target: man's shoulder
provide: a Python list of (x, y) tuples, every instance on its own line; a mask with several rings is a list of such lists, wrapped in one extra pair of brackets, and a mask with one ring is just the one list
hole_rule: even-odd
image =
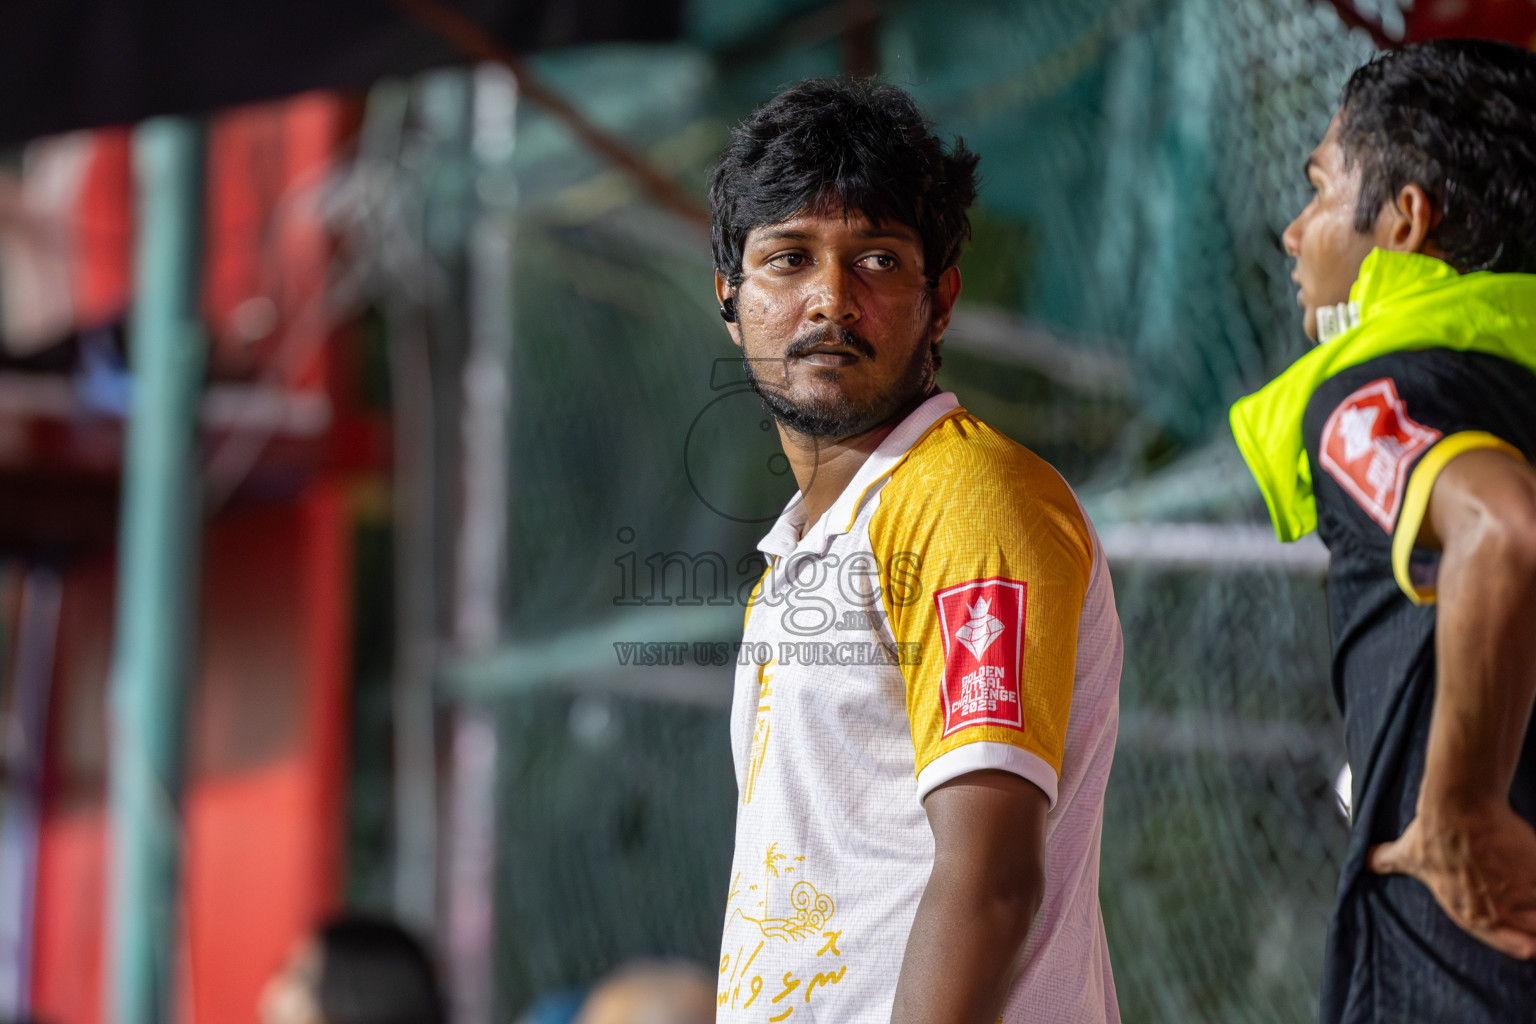
[(1071, 488), (1054, 466), (961, 407), (937, 422), (917, 441), (891, 473), (880, 494), (879, 506), (871, 523), (871, 535), (909, 543), (924, 537), (973, 535), (979, 538), (1037, 537), (1045, 526), (1070, 538), (1070, 546), (1091, 558), (1091, 543), (1087, 522)]
[(1065, 500), (1075, 503), (1070, 487), (1050, 463), (961, 407), (936, 422), (914, 445), (893, 471), (883, 500), (895, 498), (971, 502), (978, 493), (1019, 500)]
[(1536, 454), (1536, 420), (1528, 412), (1536, 403), (1536, 373), (1499, 355), (1482, 352), (1433, 348), (1389, 353), (1342, 370), (1319, 385), (1308, 402), (1302, 425), (1305, 447), (1317, 470), (1336, 469), (1359, 453), (1369, 451), (1378, 467), (1361, 469), (1380, 474), (1388, 457), (1405, 472), (1438, 441), (1470, 430), (1490, 434), (1532, 456)]
[(1536, 399), (1536, 374), (1525, 366), (1496, 354), (1479, 351), (1425, 348), (1387, 353), (1346, 368), (1322, 381), (1309, 399), (1303, 427), (1309, 439), (1316, 441), (1325, 420), (1341, 405), (1365, 389), (1390, 387), (1391, 394), (1411, 411), (1417, 409), (1427, 416), (1483, 416), (1513, 402), (1523, 407)]
[(1528, 412), (1536, 403), (1536, 376), (1523, 366), (1493, 353), (1433, 348), (1388, 353), (1347, 368), (1324, 381), (1310, 398), (1302, 425), (1317, 506), (1319, 532), (1337, 560), (1352, 551), (1359, 552), (1378, 573), (1389, 569), (1397, 558), (1398, 583), (1403, 585), (1401, 560), (1408, 557), (1409, 547), (1393, 554), (1399, 523), (1407, 522), (1416, 536), (1432, 484), (1441, 467), (1459, 451), (1496, 444), (1511, 446), (1529, 458), (1536, 456), (1536, 421)]

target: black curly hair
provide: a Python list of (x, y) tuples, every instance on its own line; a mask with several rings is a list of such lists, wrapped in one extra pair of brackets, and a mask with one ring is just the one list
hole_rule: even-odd
[(324, 923), (314, 935), (320, 950), (320, 972), (316, 994), (320, 1016), (329, 1024), (446, 1024), (449, 1015), (431, 955), (416, 937), (389, 919), (365, 915), (343, 914)]
[(782, 222), (800, 211), (839, 203), (845, 216), (857, 212), (876, 223), (899, 223), (916, 231), (922, 243), (925, 275), (931, 288), (944, 270), (956, 263), (971, 227), (965, 210), (976, 199), (976, 157), (958, 137), (948, 150), (906, 91), (873, 80), (844, 78), (806, 80), (764, 104), (732, 129), (730, 142), (714, 166), (711, 178), (712, 246), (716, 268), (733, 287), (741, 284), (744, 243), (752, 227)]
[(1354, 227), (1362, 233), (1370, 232), (1382, 207), (1409, 183), (1422, 187), (1440, 218), (1428, 235), (1458, 271), (1536, 272), (1536, 54), (1503, 43), (1469, 39), (1431, 41), (1383, 53), (1355, 71), (1343, 90), (1337, 136), (1347, 165), (1359, 163), (1362, 173)]

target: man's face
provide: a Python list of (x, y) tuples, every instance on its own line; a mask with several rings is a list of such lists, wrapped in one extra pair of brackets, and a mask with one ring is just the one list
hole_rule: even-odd
[(1359, 163), (1346, 167), (1343, 151), (1337, 140), (1339, 118), (1336, 114), (1324, 138), (1308, 159), (1306, 171), (1312, 190), (1312, 198), (1282, 234), (1285, 251), (1297, 261), (1292, 277), (1299, 285), (1297, 300), (1304, 308), (1304, 330), (1309, 337), (1317, 339), (1317, 308), (1345, 302), (1367, 254), (1380, 242), (1374, 233), (1359, 233), (1354, 226), (1360, 183)]
[(258, 1009), (260, 1024), (321, 1024), (322, 1018), (318, 1005), (317, 994), (322, 966), (322, 955), (318, 944), (310, 939), (295, 947), (284, 966), (268, 980), (261, 993)]
[(950, 309), (959, 289), (958, 269), (947, 270), (934, 290), (926, 286), (920, 242), (914, 230), (898, 224), (874, 224), (857, 212), (845, 218), (839, 208), (824, 212), (804, 212), (785, 221), (751, 229), (744, 245), (742, 283), (734, 292), (737, 320), (733, 338), (741, 347), (752, 384), (780, 424), (804, 436), (840, 439), (868, 432), (906, 413), (933, 389), (935, 345), (948, 323)]

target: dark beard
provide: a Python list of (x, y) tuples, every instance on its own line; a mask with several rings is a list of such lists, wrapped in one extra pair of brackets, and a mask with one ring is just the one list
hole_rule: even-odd
[[(890, 391), (860, 404), (841, 396), (830, 399), (814, 399), (797, 403), (791, 399), (786, 388), (763, 382), (754, 371), (752, 359), (743, 358), (744, 369), (750, 385), (760, 398), (766, 411), (784, 427), (803, 436), (837, 440), (866, 433), (915, 408), (931, 389), (936, 366), (935, 345), (922, 345), (915, 350), (902, 375)], [(833, 341), (846, 345), (868, 359), (876, 358), (873, 346), (850, 330), (834, 325), (826, 325), (795, 341), (782, 359), (760, 360), (787, 374), (787, 361), (814, 346)]]

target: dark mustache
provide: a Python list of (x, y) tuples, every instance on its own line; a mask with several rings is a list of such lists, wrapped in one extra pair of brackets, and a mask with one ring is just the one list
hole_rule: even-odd
[(828, 343), (844, 345), (865, 358), (873, 360), (876, 354), (874, 348), (868, 341), (847, 328), (833, 324), (827, 324), (816, 328), (791, 343), (785, 353), (785, 358), (790, 359), (805, 355), (811, 349)]

